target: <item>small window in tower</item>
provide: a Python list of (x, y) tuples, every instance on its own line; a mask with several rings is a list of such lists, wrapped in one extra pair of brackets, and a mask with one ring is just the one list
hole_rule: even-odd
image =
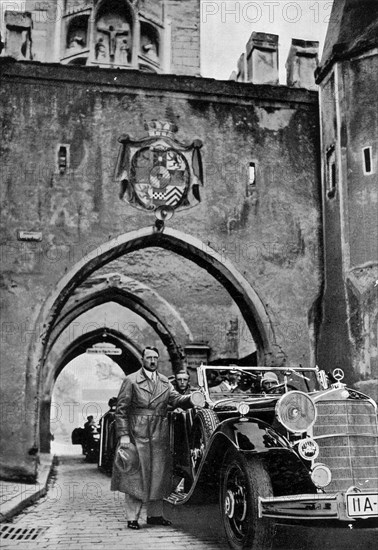
[(249, 185), (252, 186), (256, 185), (256, 166), (254, 162), (250, 162), (249, 165)]
[(336, 186), (337, 182), (336, 173), (336, 162), (335, 147), (333, 146), (328, 149), (326, 157), (327, 159), (327, 196), (331, 199), (335, 197), (336, 193)]
[(69, 145), (59, 145), (57, 149), (57, 170), (61, 175), (65, 174), (69, 167)]
[(250, 162), (248, 168), (248, 177), (247, 194), (246, 192), (247, 197), (253, 194), (256, 187), (256, 163), (254, 162)]
[(371, 146), (362, 149), (363, 157), (363, 163), (364, 175), (368, 175), (373, 173), (372, 164), (372, 150)]

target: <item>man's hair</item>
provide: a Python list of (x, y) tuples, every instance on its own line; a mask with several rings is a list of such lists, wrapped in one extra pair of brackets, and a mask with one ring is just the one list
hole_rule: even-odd
[(184, 370), (181, 370), (175, 373), (175, 378), (178, 375), (185, 375), (188, 377), (188, 381), (190, 377), (190, 373), (188, 371)]
[(143, 351), (142, 354), (142, 359), (145, 355), (145, 353), (147, 350), (151, 350), (156, 352), (159, 358), (159, 355), (160, 357), (159, 351), (156, 347), (148, 346), (146, 346)]

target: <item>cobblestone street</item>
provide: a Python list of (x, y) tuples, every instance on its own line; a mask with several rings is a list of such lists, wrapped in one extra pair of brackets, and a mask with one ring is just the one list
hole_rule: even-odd
[[(210, 526), (193, 534), (186, 531), (181, 522), (176, 520), (174, 527), (162, 527), (146, 526), (144, 513), (142, 517), (142, 530), (137, 532), (126, 529), (123, 507), (123, 494), (110, 492), (110, 479), (98, 470), (97, 465), (84, 462), (82, 456), (65, 456), (59, 458), (59, 464), (56, 469), (56, 474), (51, 481), (47, 495), (15, 517), (12, 526), (22, 529), (37, 528), (41, 529), (40, 534), (33, 540), (7, 540), (3, 538), (0, 545), (3, 550), (15, 548), (19, 543), (23, 549), (34, 549), (91, 550), (95, 547), (101, 548), (143, 550), (150, 548), (159, 549), (175, 549), (179, 550), (190, 549), (210, 550), (228, 547), (219, 525)], [(166, 516), (174, 519), (177, 512), (167, 505)], [(201, 507), (197, 507), (197, 514), (201, 514)], [(196, 519), (191, 515), (194, 525)]]
[[(217, 505), (189, 506), (177, 506), (166, 505), (165, 516), (173, 521), (173, 527), (155, 527), (146, 525), (145, 514), (142, 514), (141, 531), (132, 531), (127, 529), (123, 509), (123, 495), (110, 492), (110, 479), (99, 471), (96, 464), (85, 463), (81, 455), (61, 456), (51, 481), (47, 495), (16, 516), (6, 524), (2, 524), (2, 529), (15, 528), (26, 537), (31, 528), (37, 529), (28, 540), (10, 539), (2, 537), (0, 546), (2, 550), (12, 550), (18, 547), (27, 550), (47, 549), (52, 550), (90, 550), (107, 548), (113, 550), (147, 550), (151, 548), (158, 550), (225, 550), (229, 548), (223, 530)], [(274, 550), (314, 550), (320, 548), (324, 550), (374, 550), (378, 530), (358, 531), (281, 526), (277, 528)]]

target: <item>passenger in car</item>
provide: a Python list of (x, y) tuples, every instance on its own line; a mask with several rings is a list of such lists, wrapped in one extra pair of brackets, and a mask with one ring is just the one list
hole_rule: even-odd
[(217, 378), (218, 384), (211, 386), (209, 382), (209, 393), (232, 393), (233, 389), (237, 387), (238, 381), (240, 377), (240, 372), (233, 370), (220, 370), (218, 380)]
[(252, 393), (252, 386), (253, 380), (252, 376), (246, 373), (242, 373), (239, 378), (237, 386), (231, 391), (234, 393)]
[(231, 391), (231, 387), (229, 383), (227, 378), (227, 374), (225, 371), (221, 371), (219, 376), (213, 381), (213, 385), (209, 387), (209, 392), (212, 393), (227, 393)]

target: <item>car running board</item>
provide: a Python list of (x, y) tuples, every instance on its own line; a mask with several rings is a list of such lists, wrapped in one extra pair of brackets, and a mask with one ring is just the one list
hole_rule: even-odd
[(173, 491), (168, 497), (163, 500), (165, 500), (171, 504), (175, 505), (182, 504), (183, 504), (189, 500), (190, 493), (179, 492)]

